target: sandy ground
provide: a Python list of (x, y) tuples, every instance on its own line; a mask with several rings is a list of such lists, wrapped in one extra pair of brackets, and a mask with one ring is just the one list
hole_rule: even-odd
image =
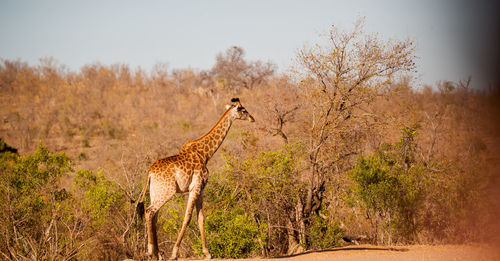
[[(352, 246), (335, 248), (321, 251), (313, 251), (290, 256), (267, 259), (262, 258), (240, 259), (236, 259), (239, 261), (243, 260), (248, 261), (264, 261), (268, 260), (279, 261), (295, 261), (316, 260), (355, 261), (368, 260), (373, 261), (382, 260), (397, 261), (395, 260), (413, 261), (436, 260), (443, 261), (476, 260), (480, 261), (485, 260), (500, 260), (500, 249), (492, 246), (480, 245), (452, 245), (432, 246), (424, 245), (404, 246), (382, 247), (367, 245), (360, 245), (356, 246)], [(212, 259), (215, 260), (232, 260), (230, 259)], [(181, 260), (196, 260), (190, 258)]]

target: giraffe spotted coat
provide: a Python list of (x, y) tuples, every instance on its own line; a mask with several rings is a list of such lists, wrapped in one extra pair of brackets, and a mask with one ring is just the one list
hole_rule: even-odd
[(145, 213), (148, 242), (148, 255), (156, 259), (159, 257), (158, 241), (157, 237), (156, 228), (158, 211), (165, 203), (177, 193), (189, 193), (185, 215), (182, 226), (172, 251), (170, 259), (177, 259), (178, 249), (187, 225), (190, 220), (193, 208), (196, 207), (198, 216), (198, 222), (202, 244), (203, 252), (207, 258), (212, 258), (206, 246), (206, 242), (204, 228), (204, 216), (202, 210), (202, 192), (208, 180), (208, 171), (206, 167), (207, 162), (214, 154), (221, 145), (229, 130), (234, 120), (239, 119), (253, 121), (255, 120), (241, 104), (238, 98), (233, 98), (228, 106), (226, 111), (215, 125), (207, 134), (196, 140), (190, 141), (184, 144), (177, 155), (158, 160), (150, 167), (144, 188), (139, 202), (143, 201), (147, 188), (149, 187), (151, 202)]

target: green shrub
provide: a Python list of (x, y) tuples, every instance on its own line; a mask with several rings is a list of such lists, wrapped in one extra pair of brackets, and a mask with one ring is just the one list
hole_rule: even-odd
[(10, 197), (12, 206), (15, 212), (16, 217), (24, 221), (28, 230), (33, 232), (38, 230), (37, 225), (50, 219), (52, 210), (56, 209), (57, 201), (55, 197), (56, 193), (60, 191), (59, 184), (60, 179), (71, 171), (70, 162), (68, 156), (63, 153), (50, 153), (46, 146), (40, 145), (37, 151), (31, 154), (16, 158), (15, 163), (13, 166), (11, 175), (7, 177), (12, 188)]
[(342, 237), (342, 232), (340, 228), (336, 224), (332, 224), (326, 220), (318, 216), (314, 216), (312, 224), (309, 230), (309, 238), (311, 245), (312, 249), (323, 249), (335, 247), (340, 245), (340, 240)]
[[(35, 259), (49, 259), (57, 255), (65, 256), (71, 247), (64, 243), (72, 240), (63, 228), (55, 229), (57, 225), (56, 220), (66, 222), (74, 218), (71, 208), (72, 195), (59, 186), (61, 178), (67, 176), (71, 170), (69, 158), (63, 153), (51, 153), (43, 144), (33, 153), (21, 157), (16, 154), (16, 150), (10, 147), (0, 140), (0, 169), (2, 174), (0, 178), (0, 199), (1, 216), (0, 228), (2, 235), (0, 239), (0, 252), (5, 253), (14, 253), (20, 257), (27, 257)], [(53, 252), (50, 246), (59, 246), (59, 252)], [(4, 249), (7, 245), (11, 246), (9, 250)]]
[(104, 224), (109, 216), (120, 209), (121, 204), (120, 204), (124, 197), (123, 193), (119, 189), (115, 182), (107, 180), (103, 175), (102, 170), (100, 170), (95, 173), (89, 170), (79, 170), (74, 181), (75, 185), (83, 191), (83, 207), (89, 214), (93, 221), (93, 225), (99, 226)]
[[(265, 235), (261, 233), (264, 229), (260, 228), (258, 224), (249, 217), (240, 209), (235, 209), (231, 211), (219, 210), (211, 213), (206, 220), (207, 247), (214, 258), (240, 258), (257, 255), (262, 246), (261, 247), (262, 242), (265, 242)], [(201, 255), (201, 243), (199, 240), (195, 246), (199, 255)]]
[[(382, 231), (376, 236), (379, 243), (390, 243), (394, 233), (399, 241), (412, 241), (416, 239), (416, 234), (421, 228), (418, 217), (423, 208), (427, 182), (426, 171), (423, 162), (417, 160), (415, 156), (415, 145), (413, 140), (417, 127), (403, 127), (403, 135), (400, 141), (394, 145), (384, 144), (372, 155), (358, 157), (357, 163), (349, 173), (349, 177), (355, 183), (353, 191), (370, 213), (376, 224), (376, 230)], [(384, 242), (384, 237), (387, 233), (388, 240)], [(382, 225), (378, 222), (380, 218)]]

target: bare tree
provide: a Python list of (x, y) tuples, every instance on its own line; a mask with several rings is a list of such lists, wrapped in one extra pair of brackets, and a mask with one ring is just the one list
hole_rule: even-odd
[(288, 130), (285, 130), (285, 125), (292, 125), (300, 108), (301, 108), (299, 90), (296, 84), (292, 83), (288, 77), (283, 76), (265, 88), (264, 102), (269, 105), (264, 107), (264, 114), (265, 120), (263, 126), (267, 133), (272, 135), (281, 137), (284, 144), (288, 144), (289, 140)]
[(305, 70), (305, 76), (301, 83), (305, 97), (308, 101), (308, 120), (305, 125), (304, 131), (308, 139), (307, 143), (310, 164), (309, 173), (306, 179), (307, 185), (302, 212), (304, 221), (313, 213), (318, 213), (323, 199), (330, 173), (340, 172), (342, 168), (342, 162), (357, 152), (357, 142), (362, 136), (362, 116), (358, 111), (364, 106), (372, 101), (379, 89), (389, 85), (392, 78), (396, 73), (413, 71), (414, 67), (414, 49), (412, 41), (382, 41), (375, 35), (368, 35), (363, 32), (363, 19), (359, 19), (355, 24), (352, 31), (343, 31), (333, 26), (329, 32), (327, 45), (317, 45), (302, 48), (298, 54), (298, 62)]
[(272, 76), (275, 70), (273, 64), (269, 63), (264, 63), (260, 61), (248, 62), (244, 59), (245, 52), (241, 47), (233, 46), (225, 51), (224, 53), (219, 53), (216, 58), (216, 63), (211, 71), (217, 79), (223, 86), (236, 91), (240, 88), (252, 89), (255, 85), (263, 83), (268, 77)]

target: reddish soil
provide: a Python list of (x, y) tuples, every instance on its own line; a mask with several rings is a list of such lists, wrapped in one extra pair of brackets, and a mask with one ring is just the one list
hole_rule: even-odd
[[(328, 260), (342, 261), (381, 260), (397, 261), (401, 260), (408, 261), (415, 261), (436, 260), (443, 261), (476, 260), (480, 261), (493, 260), (500, 260), (500, 249), (494, 246), (480, 245), (451, 245), (431, 246), (427, 245), (399, 246), (389, 247), (366, 245), (359, 245), (357, 246), (351, 246), (335, 248), (321, 251), (312, 251), (290, 256), (268, 259), (262, 258), (236, 259), (239, 261), (243, 260), (248, 261), (281, 261)], [(231, 260), (229, 259), (213, 259), (216, 260)], [(179, 260), (194, 260), (192, 258)]]

